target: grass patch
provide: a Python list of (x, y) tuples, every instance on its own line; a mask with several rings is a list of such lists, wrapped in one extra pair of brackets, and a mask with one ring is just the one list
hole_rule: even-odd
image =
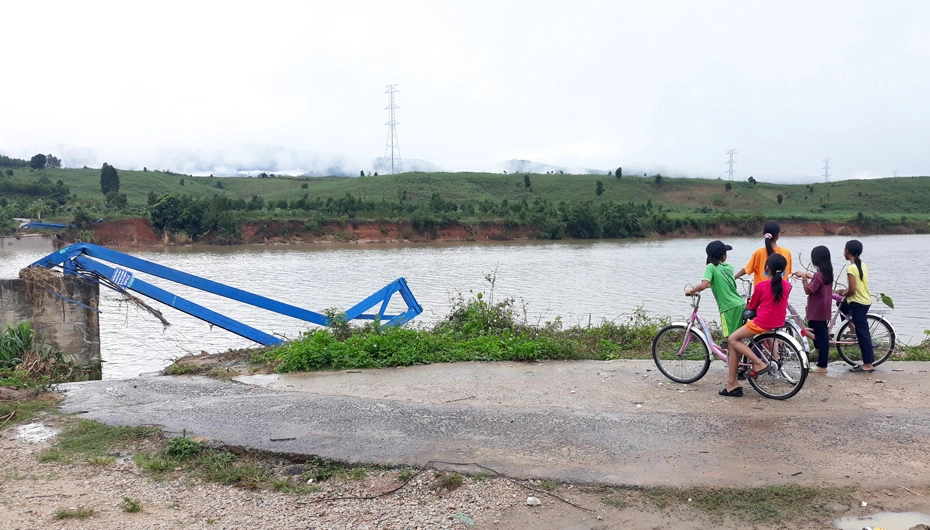
[(207, 371), (207, 369), (194, 363), (176, 362), (165, 368), (163, 373), (166, 375), (185, 375), (198, 374)]
[(788, 485), (778, 485), (753, 488), (686, 488), (682, 489), (658, 488), (645, 490), (644, 496), (647, 501), (660, 509), (664, 509), (670, 505), (689, 505), (715, 516), (728, 516), (751, 522), (757, 522), (767, 520), (784, 521), (801, 519), (821, 511), (830, 503), (845, 500), (854, 489), (830, 487), (822, 488)]
[(559, 486), (558, 482), (551, 480), (542, 480), (538, 485), (539, 489), (547, 492), (551, 492), (555, 490)]
[(163, 451), (155, 454), (143, 453), (134, 456), (135, 462), (145, 471), (157, 476), (176, 471), (181, 471), (208, 482), (239, 486), (249, 489), (257, 489), (263, 487), (269, 482), (270, 476), (268, 472), (260, 468), (254, 461), (240, 458), (230, 452), (211, 448), (187, 437), (186, 429), (183, 436), (174, 438), (167, 442)]
[(93, 456), (88, 459), (87, 462), (92, 465), (99, 466), (105, 466), (114, 463), (116, 459), (110, 456)]
[(55, 512), (55, 519), (59, 520), (72, 519), (76, 519), (83, 520), (95, 515), (96, 512), (92, 509), (84, 507), (79, 507), (75, 509), (60, 509)]
[(930, 361), (930, 338), (915, 346), (909, 346), (905, 345), (901, 346), (896, 346), (895, 350), (892, 355), (888, 360), (891, 361)]
[(0, 429), (4, 429), (19, 424), (27, 423), (40, 413), (50, 411), (57, 410), (56, 405), (53, 401), (46, 399), (29, 399), (21, 401), (0, 401)]
[(464, 477), (456, 472), (436, 472), (434, 476), (433, 487), (437, 492), (437, 493), (450, 492), (460, 487), (464, 481)]
[(47, 450), (37, 455), (37, 460), (39, 463), (48, 462), (60, 462), (64, 460), (64, 456), (61, 451), (53, 450)]
[(474, 293), (454, 299), (450, 316), (429, 328), (380, 327), (371, 324), (353, 328), (348, 323), (306, 333), (300, 339), (257, 352), (249, 358), (252, 363), (273, 365), (278, 372), (378, 368), (449, 362), (482, 361), (517, 361), (640, 358), (649, 358), (652, 338), (667, 323), (665, 319), (651, 318), (640, 310), (620, 321), (565, 327), (559, 318), (541, 325), (529, 324), (513, 298), (493, 301), (493, 275), (488, 275), (492, 294)]
[(396, 478), (397, 482), (406, 482), (412, 479), (416, 474), (417, 470), (409, 467), (405, 467), (401, 469)]
[(123, 497), (120, 507), (124, 512), (131, 513), (137, 513), (142, 511), (142, 508), (140, 502), (129, 498), (130, 497)]
[(87, 461), (107, 457), (114, 447), (119, 444), (131, 441), (139, 441), (157, 432), (158, 429), (146, 427), (134, 427), (110, 426), (87, 420), (83, 420), (68, 427), (58, 435), (58, 441), (47, 451), (39, 456), (41, 460), (44, 454), (46, 459), (51, 459), (50, 455), (59, 454), (58, 460), (71, 460), (79, 458)]

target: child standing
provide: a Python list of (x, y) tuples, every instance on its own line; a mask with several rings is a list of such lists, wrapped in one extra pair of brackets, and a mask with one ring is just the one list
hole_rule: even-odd
[(728, 337), (731, 332), (739, 328), (742, 322), (742, 314), (745, 308), (745, 302), (739, 294), (735, 283), (732, 265), (727, 263), (727, 252), (733, 248), (718, 240), (709, 243), (706, 247), (707, 260), (702, 282), (698, 285), (685, 291), (687, 297), (711, 287), (720, 314), (722, 333), (724, 338)]
[(807, 312), (808, 326), (814, 331), (814, 344), (818, 352), (818, 359), (816, 367), (811, 367), (811, 373), (826, 374), (827, 370), (829, 353), (829, 338), (828, 325), (831, 315), (833, 271), (830, 253), (828, 248), (824, 246), (818, 246), (811, 250), (811, 262), (818, 270), (813, 275), (807, 272), (795, 272), (795, 276), (802, 279), (804, 291), (808, 296)]
[(726, 387), (718, 393), (722, 396), (740, 397), (744, 394), (737, 381), (737, 372), (739, 360), (744, 356), (751, 360), (753, 369), (746, 373), (747, 377), (754, 377), (767, 371), (770, 367), (761, 359), (742, 341), (757, 334), (784, 327), (789, 295), (791, 287), (789, 281), (782, 279), (787, 265), (785, 257), (779, 253), (773, 253), (767, 260), (764, 271), (772, 280), (758, 283), (746, 308), (758, 311), (755, 318), (747, 321), (742, 327), (730, 334), (728, 341), (728, 379)]
[(858, 342), (862, 355), (862, 364), (852, 367), (849, 371), (858, 373), (873, 372), (874, 353), (868, 321), (866, 316), (871, 304), (871, 296), (868, 283), (868, 273), (867, 268), (860, 258), (863, 248), (861, 243), (857, 240), (849, 240), (844, 249), (844, 258), (850, 262), (847, 268), (847, 289), (837, 291), (844, 296), (848, 305)]
[(778, 223), (772, 222), (766, 222), (763, 228), (765, 246), (756, 250), (752, 255), (747, 265), (738, 271), (734, 277), (738, 278), (748, 273), (754, 274), (754, 279), (753, 284), (757, 285), (768, 278), (765, 269), (766, 264), (769, 257), (776, 253), (781, 255), (785, 258), (787, 263), (784, 272), (785, 277), (792, 273), (792, 258), (790, 250), (780, 246), (777, 244), (780, 234), (780, 227)]

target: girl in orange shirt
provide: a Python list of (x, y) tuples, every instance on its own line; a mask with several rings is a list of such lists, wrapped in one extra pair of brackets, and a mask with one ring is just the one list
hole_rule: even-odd
[(765, 268), (767, 261), (771, 255), (776, 253), (785, 257), (787, 264), (783, 272), (783, 277), (788, 277), (792, 271), (792, 258), (790, 250), (777, 245), (780, 233), (780, 226), (774, 222), (766, 222), (763, 228), (765, 246), (756, 250), (751, 257), (746, 266), (741, 269), (735, 274), (735, 278), (739, 278), (745, 274), (750, 273), (754, 275), (753, 286), (757, 285), (762, 281), (770, 279)]

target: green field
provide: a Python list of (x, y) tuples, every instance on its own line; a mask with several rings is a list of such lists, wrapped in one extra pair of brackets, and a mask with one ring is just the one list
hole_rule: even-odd
[[(646, 203), (683, 213), (750, 213), (772, 217), (846, 220), (860, 212), (870, 215), (924, 219), (930, 214), (930, 177), (907, 177), (843, 181), (802, 185), (732, 182), (732, 190), (725, 190), (726, 181), (688, 178), (663, 178), (658, 186), (654, 176), (616, 178), (608, 176), (582, 175), (530, 174), (531, 188), (524, 187), (524, 174), (456, 173), (410, 173), (389, 176), (296, 178), (193, 177), (164, 172), (119, 170), (121, 192), (126, 194), (130, 205), (145, 206), (149, 193), (185, 195), (201, 198), (216, 195), (247, 199), (257, 194), (267, 200), (291, 200), (307, 193), (310, 197), (339, 198), (347, 193), (368, 201), (398, 201), (405, 190), (410, 203), (427, 202), (435, 193), (448, 201), (532, 201), (538, 198), (556, 203), (593, 202)], [(19, 168), (12, 178), (37, 181), (43, 177), (64, 182), (80, 201), (102, 201), (98, 169), (48, 169), (36, 171)], [(598, 197), (595, 193), (597, 180), (603, 181), (603, 194)], [(781, 205), (777, 201), (779, 193), (783, 198)]]

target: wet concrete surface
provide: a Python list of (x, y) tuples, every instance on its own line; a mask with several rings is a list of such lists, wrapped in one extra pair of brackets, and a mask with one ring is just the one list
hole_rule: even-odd
[(62, 385), (63, 411), (113, 425), (156, 425), (175, 435), (184, 432), (232, 446), (355, 463), (422, 466), (428, 462), (476, 463), (513, 477), (645, 486), (804, 484), (891, 487), (925, 484), (930, 473), (930, 454), (925, 447), (930, 435), (928, 363), (911, 362), (887, 363), (871, 374), (851, 374), (843, 363), (833, 363), (827, 376), (812, 374), (799, 394), (786, 401), (767, 400), (744, 383), (745, 398), (722, 398), (716, 394), (725, 382), (724, 366), (716, 361), (701, 382), (682, 386), (664, 378), (650, 361), (580, 361), (533, 363), (458, 363), (391, 369), (243, 377), (234, 382), (182, 376), (100, 381)]

